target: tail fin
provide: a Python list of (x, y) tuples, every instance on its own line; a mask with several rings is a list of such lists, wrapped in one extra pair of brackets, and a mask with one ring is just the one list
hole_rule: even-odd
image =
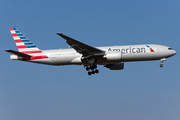
[(25, 35), (24, 35), (16, 28), (10, 28), (10, 31), (16, 44), (17, 48), (18, 48), (19, 52), (34, 56), (36, 56), (43, 55), (42, 51), (37, 47), (29, 40), (28, 39)]

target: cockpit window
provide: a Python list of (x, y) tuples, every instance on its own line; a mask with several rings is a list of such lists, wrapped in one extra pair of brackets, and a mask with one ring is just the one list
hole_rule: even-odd
[(168, 48), (168, 50), (174, 50), (172, 48)]

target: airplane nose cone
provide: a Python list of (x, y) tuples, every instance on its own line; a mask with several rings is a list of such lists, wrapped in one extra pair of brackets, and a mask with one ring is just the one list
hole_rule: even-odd
[(176, 53), (175, 49), (173, 52), (175, 53), (173, 55), (177, 54)]
[(176, 51), (171, 48), (169, 48), (168, 52), (169, 50), (168, 54), (170, 58), (171, 57), (175, 55), (176, 53)]
[(171, 56), (174, 56), (176, 53), (176, 51), (174, 50), (171, 51)]

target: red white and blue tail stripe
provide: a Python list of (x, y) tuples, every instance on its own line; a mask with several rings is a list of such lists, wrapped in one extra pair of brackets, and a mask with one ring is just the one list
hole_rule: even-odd
[(42, 51), (38, 48), (29, 40), (28, 39), (25, 35), (24, 35), (16, 28), (10, 28), (10, 31), (16, 44), (19, 51), (19, 52), (27, 54), (34, 56), (41, 55), (43, 55)]
[(17, 47), (19, 51), (19, 52), (30, 55), (31, 56), (33, 57), (29, 58), (28, 57), (28, 61), (30, 58), (30, 60), (35, 59), (39, 59), (48, 58), (47, 56), (43, 55), (42, 51), (37, 47), (24, 35), (16, 28), (10, 28), (10, 31), (12, 35)]

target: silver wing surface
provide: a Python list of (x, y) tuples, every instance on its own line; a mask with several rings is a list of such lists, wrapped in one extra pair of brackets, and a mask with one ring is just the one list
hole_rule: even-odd
[(83, 55), (83, 59), (94, 58), (98, 58), (96, 57), (103, 56), (105, 53), (105, 51), (99, 49), (88, 45), (74, 39), (62, 34), (63, 33), (55, 33), (57, 34), (66, 40), (66, 43), (70, 45), (70, 47), (74, 48), (77, 52)]

